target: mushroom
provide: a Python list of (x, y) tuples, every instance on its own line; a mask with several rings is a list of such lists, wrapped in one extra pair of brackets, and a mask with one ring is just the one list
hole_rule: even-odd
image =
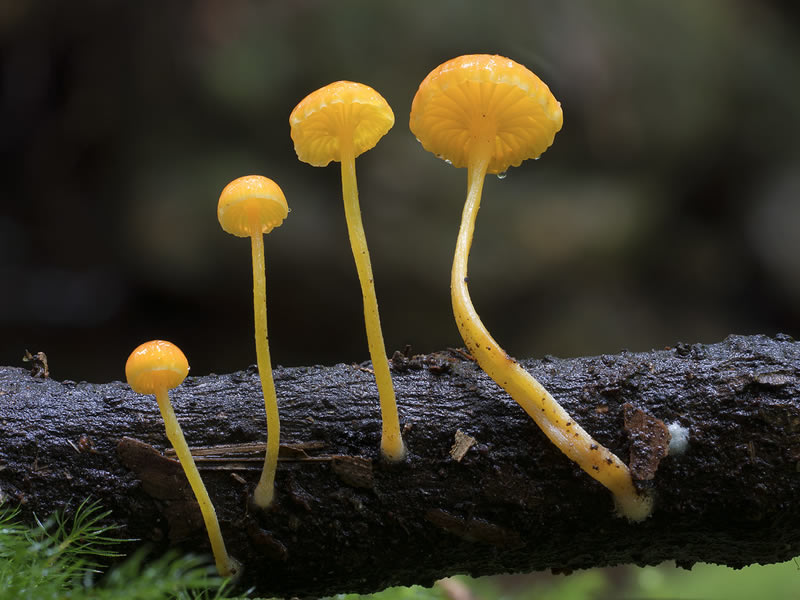
[(276, 393), (273, 379), (267, 332), (265, 264), (264, 256), (263, 236), (282, 224), (289, 211), (283, 192), (275, 182), (263, 176), (251, 175), (238, 178), (228, 184), (221, 193), (217, 209), (219, 223), (224, 231), (239, 237), (250, 237), (252, 253), (255, 340), (258, 368), (265, 405), (267, 428), (267, 442), (264, 466), (253, 496), (254, 504), (262, 509), (271, 505), (274, 495), (274, 481), (279, 450), (280, 426)]
[(458, 236), (451, 276), (451, 296), (457, 326), (467, 347), (483, 370), (511, 396), (533, 419), (551, 441), (568, 457), (613, 493), (618, 512), (633, 521), (641, 521), (650, 514), (652, 507), (651, 497), (637, 493), (628, 467), (615, 455), (592, 438), (558, 403), (544, 387), (501, 348), (482, 323), (471, 301), (467, 284), (467, 265), (484, 179), (487, 173), (499, 174), (529, 158), (538, 158), (552, 143), (562, 124), (562, 109), (547, 86), (527, 68), (507, 58), (489, 55), (466, 55), (448, 61), (433, 70), (422, 82), (413, 100), (409, 127), (424, 148), (457, 167), (468, 167), (468, 192)]
[(373, 89), (363, 84), (346, 81), (338, 81), (315, 91), (302, 100), (290, 114), (291, 136), (299, 159), (314, 166), (326, 166), (332, 161), (341, 162), (342, 189), (347, 226), (362, 292), (368, 345), (379, 394), (382, 419), (381, 452), (389, 461), (401, 461), (406, 457), (406, 451), (400, 431), (395, 395), (388, 364), (381, 327), (368, 248), (361, 218), (355, 170), (355, 158), (375, 146), (394, 124), (394, 114), (384, 98)]
[(174, 449), (199, 505), (208, 534), (217, 569), (221, 576), (233, 576), (239, 572), (240, 566), (238, 562), (228, 555), (214, 508), (193, 459), (189, 448), (169, 400), (168, 390), (176, 387), (182, 383), (188, 374), (189, 368), (188, 362), (182, 351), (174, 344), (161, 340), (154, 340), (142, 344), (135, 349), (128, 358), (125, 368), (127, 382), (137, 394), (154, 394), (164, 421), (167, 437)]

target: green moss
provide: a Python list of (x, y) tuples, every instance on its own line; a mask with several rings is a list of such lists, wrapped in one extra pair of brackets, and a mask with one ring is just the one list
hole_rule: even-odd
[(96, 504), (85, 501), (69, 516), (61, 512), (44, 521), (28, 526), (21, 524), (17, 510), (0, 506), (0, 600), (84, 600), (109, 600), (209, 598), (223, 598), (225, 586), (205, 559), (194, 556), (181, 557), (176, 554), (168, 554), (156, 560), (145, 562), (146, 551), (140, 550), (104, 575), (103, 570), (111, 560), (120, 556), (113, 548), (125, 541), (113, 535), (116, 527), (107, 524), (109, 515)]

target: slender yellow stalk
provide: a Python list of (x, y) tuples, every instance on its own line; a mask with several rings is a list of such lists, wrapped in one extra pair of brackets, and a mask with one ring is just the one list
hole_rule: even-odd
[(274, 499), (274, 482), (279, 448), (280, 428), (276, 393), (273, 379), (267, 335), (266, 286), (263, 236), (282, 224), (289, 211), (283, 192), (273, 180), (258, 175), (239, 177), (226, 185), (220, 196), (217, 211), (218, 219), (223, 230), (238, 237), (249, 237), (251, 241), (253, 276), (254, 323), (257, 361), (265, 407), (267, 427), (267, 445), (262, 473), (254, 493), (254, 504), (262, 509), (268, 507)]
[(381, 452), (389, 461), (402, 461), (406, 455), (406, 450), (401, 436), (395, 394), (389, 369), (381, 327), (370, 259), (361, 217), (358, 195), (352, 138), (351, 134), (341, 136), (341, 164), (342, 188), (346, 220), (353, 254), (361, 286), (368, 345), (379, 394), (382, 418)]
[(257, 362), (265, 406), (267, 426), (267, 440), (265, 461), (259, 481), (254, 492), (254, 503), (261, 508), (266, 508), (272, 503), (274, 496), (274, 482), (279, 450), (280, 428), (277, 400), (272, 371), (268, 340), (267, 325), (265, 264), (263, 242), (263, 236), (257, 222), (253, 222), (251, 231), (258, 232), (251, 234), (255, 336)]
[(193, 459), (187, 443), (170, 403), (167, 389), (162, 387), (156, 390), (155, 395), (165, 426), (167, 436), (174, 449), (198, 503), (205, 523), (217, 569), (221, 576), (231, 576), (237, 573), (240, 566), (238, 562), (228, 555), (224, 542), (215, 510)]
[(638, 494), (634, 487), (629, 469), (618, 457), (596, 441), (572, 419), (543, 386), (500, 347), (482, 323), (472, 303), (467, 286), (467, 265), (486, 172), (491, 155), (491, 144), (478, 144), (473, 148), (468, 168), (468, 192), (458, 236), (451, 277), (451, 292), (454, 313), (458, 328), (467, 347), (483, 370), (518, 403), (562, 452), (613, 493), (619, 512), (633, 521), (641, 521), (649, 515), (652, 509), (651, 497)]

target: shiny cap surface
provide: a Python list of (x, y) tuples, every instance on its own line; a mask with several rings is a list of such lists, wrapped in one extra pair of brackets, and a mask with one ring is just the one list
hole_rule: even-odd
[(276, 227), (280, 226), (288, 214), (289, 210), (285, 197), (280, 187), (271, 179), (258, 175), (249, 175), (232, 180), (223, 190), (218, 201), (218, 219), (223, 231), (239, 237), (248, 237), (255, 234), (266, 234)]
[(133, 351), (127, 360), (125, 368), (127, 382), (135, 392), (142, 394), (155, 394), (158, 390), (174, 388), (181, 384), (188, 375), (189, 367), (188, 361), (183, 353), (176, 345), (164, 340), (154, 340), (142, 344)]
[(375, 89), (360, 83), (345, 81), (338, 81), (312, 92), (297, 105), (290, 115), (291, 136), (299, 160), (315, 166), (326, 166), (332, 161), (341, 162), (342, 138), (348, 138), (352, 143), (355, 157), (372, 148), (394, 126), (394, 114), (385, 99)]
[(413, 100), (410, 118), (410, 128), (425, 149), (458, 167), (468, 167), (470, 151), (477, 137), (489, 131), (493, 138), (493, 149), (487, 172), (501, 173), (527, 159), (539, 157), (552, 143), (563, 122), (561, 107), (545, 83), (524, 66), (502, 56), (477, 54), (461, 56), (446, 62), (435, 69), (423, 80)]

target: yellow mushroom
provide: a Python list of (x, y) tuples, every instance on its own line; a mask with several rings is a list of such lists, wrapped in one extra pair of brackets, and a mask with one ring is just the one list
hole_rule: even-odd
[(252, 175), (238, 178), (227, 185), (220, 195), (218, 206), (218, 219), (223, 230), (238, 237), (250, 237), (252, 254), (255, 339), (257, 362), (265, 405), (267, 428), (267, 442), (264, 466), (253, 496), (254, 503), (262, 509), (271, 505), (274, 495), (274, 481), (279, 450), (280, 428), (278, 409), (268, 344), (267, 325), (265, 268), (263, 236), (282, 224), (289, 211), (283, 192), (275, 182), (263, 176)]
[(177, 387), (187, 376), (189, 369), (188, 361), (182, 351), (172, 343), (161, 340), (153, 340), (140, 345), (130, 355), (125, 365), (126, 378), (131, 388), (137, 393), (155, 395), (165, 426), (167, 436), (174, 449), (199, 505), (206, 527), (218, 571), (223, 576), (232, 576), (237, 574), (240, 568), (239, 563), (228, 555), (222, 536), (215, 510), (204, 485), (169, 400), (168, 390)]
[(613, 493), (619, 513), (634, 521), (644, 520), (652, 510), (651, 498), (636, 491), (628, 467), (615, 455), (596, 441), (568, 414), (539, 382), (504, 351), (485, 328), (473, 306), (467, 284), (467, 263), (486, 173), (499, 174), (529, 158), (538, 158), (552, 143), (562, 124), (562, 109), (547, 86), (527, 68), (507, 58), (489, 55), (466, 55), (451, 60), (434, 69), (422, 82), (413, 100), (410, 118), (410, 129), (426, 149), (456, 166), (468, 168), (468, 192), (458, 236), (451, 277), (451, 295), (456, 322), (465, 344), (483, 370), (511, 396), (534, 420), (547, 436), (562, 452)]
[(381, 449), (384, 456), (391, 461), (402, 461), (407, 454), (400, 431), (394, 389), (389, 371), (381, 327), (368, 248), (361, 218), (355, 170), (355, 158), (375, 146), (394, 124), (394, 115), (383, 97), (373, 89), (363, 84), (340, 80), (310, 94), (297, 105), (290, 115), (291, 135), (299, 159), (314, 166), (326, 166), (333, 160), (341, 163), (342, 188), (347, 226), (362, 292), (368, 345), (378, 388), (382, 419)]

